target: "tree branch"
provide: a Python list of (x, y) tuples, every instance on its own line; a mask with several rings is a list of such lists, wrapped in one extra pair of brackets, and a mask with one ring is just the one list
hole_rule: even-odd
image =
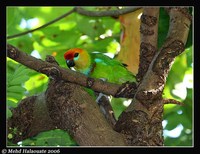
[[(191, 22), (191, 18), (187, 8), (186, 12), (184, 8), (169, 8), (170, 23), (167, 38), (159, 51), (155, 55), (149, 66), (147, 71), (139, 85), (137, 91), (133, 100), (126, 110), (121, 114), (115, 126), (115, 130), (124, 134), (128, 140), (127, 143), (137, 145), (148, 145), (152, 146), (163, 145), (162, 128), (162, 123), (163, 105), (162, 93), (166, 82), (166, 78), (168, 74), (175, 57), (182, 53), (184, 50), (184, 46), (187, 40), (189, 29)], [(134, 127), (134, 129), (130, 130), (131, 127)], [(136, 140), (136, 138), (139, 139), (141, 140)]]
[[(33, 96), (23, 99), (16, 108), (12, 109), (11, 108), (12, 113), (12, 117), (7, 120), (7, 122), (8, 134), (12, 134), (12, 138), (9, 140), (13, 143), (16, 143), (30, 137), (34, 136), (43, 131), (51, 130), (56, 128), (51, 118), (50, 118), (48, 110), (45, 101), (45, 96), (43, 92), (42, 94), (41, 94), (37, 96)], [(13, 130), (16, 129), (16, 131)]]
[(146, 105), (153, 100), (158, 99), (161, 97), (164, 86), (166, 82), (166, 78), (168, 74), (175, 57), (182, 53), (184, 50), (184, 46), (187, 40), (189, 29), (191, 22), (190, 18), (188, 18), (189, 14), (188, 12), (187, 15), (186, 15), (181, 12), (180, 9), (175, 8), (171, 8), (169, 11), (170, 20), (170, 24), (167, 37), (166, 40), (160, 49), (156, 54), (153, 59), (151, 64), (150, 65), (148, 70), (143, 79), (144, 80), (140, 85), (138, 88), (137, 93), (134, 97), (142, 102), (145, 102)]
[[(99, 108), (96, 103), (93, 99), (81, 86), (58, 79), (50, 79), (46, 92), (41, 94), (38, 96), (33, 96), (26, 98), (19, 103), (18, 107), (12, 110), (12, 117), (8, 119), (8, 134), (12, 134), (11, 142), (16, 143), (20, 141), (38, 134), (42, 131), (54, 129), (56, 128), (69, 131), (68, 132), (79, 145), (84, 146), (84, 145), (91, 146), (114, 146), (125, 145), (125, 143), (122, 135), (114, 131), (105, 118), (100, 112)], [(58, 65), (54, 58), (50, 57), (46, 57), (46, 61)]]
[(31, 33), (35, 31), (46, 27), (58, 21), (67, 16), (71, 14), (75, 11), (75, 8), (73, 8), (73, 9), (66, 13), (58, 17), (53, 20), (52, 20), (49, 22), (48, 22), (45, 24), (37, 28), (30, 30), (20, 33), (9, 36), (7, 36), (7, 39), (10, 39), (18, 37), (26, 34)]
[(81, 14), (82, 15), (94, 17), (98, 17), (113, 16), (118, 16), (123, 14), (127, 14), (128, 13), (133, 12), (141, 8), (142, 7), (131, 7), (123, 9), (117, 10), (101, 11), (90, 11), (86, 10), (81, 7), (76, 7), (75, 9), (77, 13)]
[(66, 81), (78, 84), (85, 87), (90, 88), (95, 91), (103, 93), (107, 95), (111, 95), (115, 97), (118, 97), (133, 98), (135, 93), (136, 88), (136, 84), (134, 83), (125, 83), (121, 85), (116, 84), (103, 81), (102, 80), (88, 77), (81, 73), (73, 71), (69, 69), (62, 68), (58, 66), (41, 60), (31, 56), (21, 51), (15, 47), (9, 44), (7, 46), (7, 56), (16, 61), (38, 72), (45, 74), (50, 77), (53, 78), (58, 79), (58, 78)]
[(71, 83), (67, 83), (62, 80), (52, 80), (52, 82), (50, 83), (46, 92), (46, 99), (47, 105), (51, 119), (53, 120), (55, 125), (60, 129), (67, 130), (77, 143), (82, 146), (98, 146), (102, 145), (106, 146), (119, 145), (125, 145), (125, 143), (122, 135), (114, 131), (104, 117), (102, 113), (101, 113), (97, 104), (94, 100), (81, 86)]
[(143, 15), (142, 13), (141, 20), (141, 24), (140, 28), (141, 36), (140, 55), (140, 60), (138, 73), (136, 76), (138, 82), (140, 82), (147, 71), (150, 64), (157, 50), (157, 46), (158, 30), (159, 12), (159, 8), (144, 8)]
[(162, 103), (165, 104), (176, 104), (182, 106), (185, 104), (181, 102), (173, 99), (162, 99)]
[(12, 110), (12, 117), (8, 119), (8, 134), (12, 134), (12, 138), (8, 140), (15, 143), (34, 136), (43, 131), (58, 129), (67, 130), (68, 132), (79, 145), (84, 146), (121, 146), (126, 145), (124, 141), (123, 136), (113, 130), (112, 128), (107, 122), (103, 115), (101, 114), (97, 105), (88, 93), (83, 90), (80, 86), (71, 83), (67, 83), (62, 80), (51, 80), (47, 89), (46, 92), (38, 96), (34, 96), (26, 98), (19, 103), (18, 107)]

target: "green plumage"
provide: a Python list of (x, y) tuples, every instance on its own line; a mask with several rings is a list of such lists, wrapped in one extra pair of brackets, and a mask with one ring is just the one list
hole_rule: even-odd
[[(126, 68), (124, 64), (101, 53), (90, 53), (83, 49), (79, 48), (73, 48), (64, 53), (64, 57), (66, 61), (67, 66), (70, 68), (70, 67), (74, 67), (75, 70), (84, 74), (90, 77), (101, 79), (103, 79), (108, 82), (120, 84), (127, 82), (135, 82), (135, 76)], [(86, 89), (91, 96), (95, 97), (95, 96), (94, 92), (90, 89), (86, 88)]]
[(109, 82), (120, 84), (124, 83), (128, 81), (130, 82), (134, 82), (135, 78), (133, 74), (126, 68), (124, 64), (101, 53), (90, 53), (83, 49), (79, 48), (72, 48), (65, 53), (64, 56), (65, 59), (68, 67), (74, 67), (76, 71), (78, 71), (88, 76), (95, 78), (104, 79)]
[[(133, 82), (135, 81), (135, 78), (133, 74), (129, 71), (127, 69), (123, 64), (118, 61), (100, 53), (92, 53), (90, 54), (91, 58), (91, 65), (90, 67), (91, 71), (88, 75), (95, 78), (102, 78), (106, 79), (106, 81), (120, 84), (128, 81)], [(92, 68), (93, 67), (95, 68)]]

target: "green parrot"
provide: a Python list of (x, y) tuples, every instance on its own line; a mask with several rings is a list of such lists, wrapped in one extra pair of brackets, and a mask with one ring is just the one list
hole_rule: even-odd
[(79, 48), (73, 48), (64, 53), (64, 57), (66, 61), (66, 63), (69, 68), (73, 67), (76, 71), (80, 72), (90, 77), (102, 79), (105, 81), (120, 84), (124, 83), (128, 81), (131, 82), (135, 82), (135, 77), (131, 72), (127, 70), (126, 65), (101, 53), (90, 53), (83, 49)]
[[(76, 71), (80, 72), (90, 77), (101, 79), (105, 81), (120, 84), (124, 83), (128, 81), (131, 82), (135, 82), (135, 76), (125, 67), (128, 66), (124, 64), (101, 53), (90, 53), (87, 51), (83, 49), (77, 48), (73, 48), (64, 53), (64, 57), (66, 61), (66, 63), (69, 68), (73, 67)], [(105, 116), (112, 124), (113, 125), (115, 125), (116, 121), (116, 120), (115, 116), (118, 117), (119, 115), (114, 115), (114, 113), (109, 111), (105, 110), (104, 106), (100, 101), (103, 97), (109, 100), (108, 96), (105, 95), (101, 93), (96, 94), (93, 90), (86, 88), (85, 89), (96, 101), (99, 106), (101, 111)], [(114, 100), (116, 102), (127, 100), (124, 98), (112, 98), (110, 102)], [(120, 111), (116, 111), (117, 114)]]

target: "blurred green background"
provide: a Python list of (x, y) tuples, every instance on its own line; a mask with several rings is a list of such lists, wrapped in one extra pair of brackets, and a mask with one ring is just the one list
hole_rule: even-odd
[[(22, 36), (7, 40), (7, 42), (15, 46), (29, 54), (38, 58), (45, 59), (46, 55), (53, 55), (61, 67), (67, 68), (63, 56), (64, 52), (69, 48), (78, 47), (84, 48), (90, 51), (108, 52), (114, 54), (119, 50), (120, 44), (120, 34), (121, 32), (120, 23), (117, 19), (110, 17), (89, 17), (77, 14), (78, 13), (73, 13), (68, 16), (49, 26), (44, 28)], [(184, 53), (177, 57), (168, 76), (163, 95), (164, 98), (172, 98), (182, 102), (186, 105), (182, 106), (169, 104), (164, 106), (163, 126), (164, 146), (193, 146), (193, 46), (192, 42), (193, 34), (191, 25), (189, 36)], [(21, 99), (44, 92), (47, 88), (48, 78), (44, 75), (31, 70), (7, 57), (7, 118), (12, 116), (10, 109), (16, 107)], [(7, 36), (15, 34), (38, 27), (46, 23), (71, 10), (73, 7), (7, 7), (6, 20), (7, 18)], [(78, 144), (64, 131), (57, 129), (38, 134), (38, 135), (17, 143), (15, 146), (74, 146)], [(159, 26), (159, 34), (158, 45), (161, 46), (167, 34), (169, 23), (169, 17), (163, 8), (160, 9)], [(126, 108), (129, 101), (122, 99), (113, 99), (112, 104), (116, 117)], [(85, 7), (85, 9), (94, 10), (100, 9), (97, 7)], [(12, 138), (12, 133), (8, 135), (8, 138)], [(14, 144), (7, 142), (8, 146)], [(193, 13), (191, 7), (189, 12)]]

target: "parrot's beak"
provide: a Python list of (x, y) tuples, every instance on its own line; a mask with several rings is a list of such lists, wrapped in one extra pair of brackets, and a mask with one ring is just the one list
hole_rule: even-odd
[(66, 60), (66, 63), (69, 68), (72, 67), (76, 66), (75, 65), (74, 60), (72, 59), (68, 60)]

